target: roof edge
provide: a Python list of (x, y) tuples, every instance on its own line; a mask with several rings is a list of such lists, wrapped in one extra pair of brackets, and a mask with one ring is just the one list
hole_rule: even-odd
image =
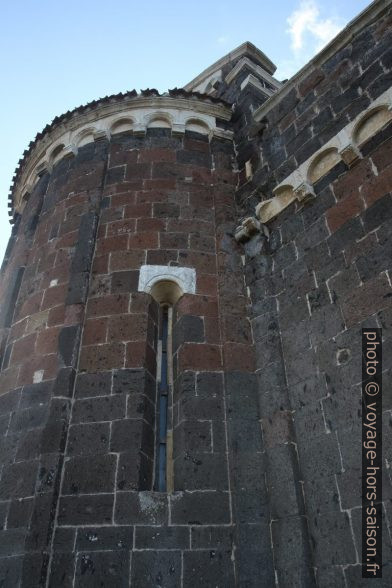
[(352, 38), (361, 30), (384, 11), (392, 4), (392, 0), (375, 0), (344, 27), (340, 33), (335, 37), (318, 53), (293, 76), (274, 94), (254, 112), (254, 120), (259, 121), (291, 91), (294, 87), (314, 70), (325, 62), (339, 50), (349, 43)]
[(184, 86), (185, 90), (190, 91), (204, 81), (208, 77), (212, 75), (216, 71), (220, 69), (225, 65), (238, 58), (246, 54), (251, 55), (258, 65), (265, 69), (272, 76), (276, 70), (276, 65), (259, 49), (252, 43), (247, 41), (246, 41), (224, 56), (204, 70), (192, 80)]

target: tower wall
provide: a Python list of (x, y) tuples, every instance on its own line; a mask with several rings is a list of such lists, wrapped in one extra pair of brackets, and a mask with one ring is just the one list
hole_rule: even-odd
[[(166, 585), (193, 585), (204, 580), (233, 585), (235, 576), (250, 577), (250, 558), (260, 566), (260, 549), (241, 549), (256, 532), (263, 536), (266, 495), (260, 463), (261, 440), (251, 332), (246, 313), (247, 298), (242, 273), (241, 251), (229, 235), (236, 218), (234, 194), (236, 179), (232, 142), (189, 131), (176, 137), (170, 129), (152, 128), (142, 137), (126, 132), (79, 147), (77, 155), (64, 158), (39, 180), (26, 205), (5, 272), (11, 272), (23, 264), (25, 270), (7, 331), (2, 373), (4, 429), (3, 444), (4, 474), (0, 485), (5, 527), (2, 540), (10, 547), (2, 562), (3, 574), (28, 586), (49, 580), (49, 585), (129, 585), (150, 585), (158, 578)], [(173, 418), (174, 493), (158, 493), (154, 487), (156, 415), (157, 304), (148, 293), (139, 291), (139, 269), (144, 265), (193, 268), (196, 272), (196, 293), (184, 295), (174, 307), (173, 334), (174, 407)], [(273, 577), (272, 563), (259, 569), (264, 578)], [(35, 219), (34, 232), (24, 234), (31, 217)]]
[[(2, 270), (0, 324), (0, 461), (0, 578), (6, 586), (241, 586), (356, 587), (361, 585), (361, 327), (383, 328), (384, 394), (383, 578), (379, 585), (391, 585), (391, 481), (389, 475), (390, 395), (387, 388), (389, 382), (391, 173), (391, 3), (381, 0), (371, 5), (306, 67), (283, 86), (273, 78), (273, 64), (251, 44), (245, 44), (199, 75), (188, 87), (159, 97), (154, 90), (111, 97), (62, 116), (32, 142), (17, 172), (13, 194), (14, 228)], [(167, 492), (156, 491), (161, 327), (159, 304), (142, 284), (145, 267), (157, 266), (163, 277), (177, 267), (195, 271), (195, 291), (188, 291), (173, 304), (172, 347), (173, 405), (168, 425), (173, 437), (173, 451), (167, 454), (173, 477)]]

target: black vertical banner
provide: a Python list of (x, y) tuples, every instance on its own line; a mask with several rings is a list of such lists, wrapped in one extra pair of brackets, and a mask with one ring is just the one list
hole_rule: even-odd
[(382, 578), (382, 572), (382, 418), (382, 329), (362, 329), (362, 403), (363, 407), (362, 420), (362, 578)]

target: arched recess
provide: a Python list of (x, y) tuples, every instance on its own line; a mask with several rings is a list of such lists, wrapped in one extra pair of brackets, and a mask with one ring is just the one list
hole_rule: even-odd
[(92, 142), (94, 142), (94, 135), (97, 129), (93, 128), (87, 128), (89, 129), (85, 129), (78, 134), (75, 138), (74, 142), (76, 146), (78, 148), (88, 144)]
[(307, 175), (309, 182), (313, 184), (318, 181), (321, 177), (325, 176), (331, 169), (341, 161), (341, 157), (340, 156), (337, 149), (333, 147), (325, 150), (318, 154), (316, 158), (310, 163)]
[(147, 128), (172, 128), (172, 121), (171, 117), (168, 113), (160, 112), (159, 113), (155, 113), (146, 117), (146, 124)]
[(65, 148), (64, 144), (58, 144), (51, 152), (49, 158), (50, 164), (52, 165), (56, 163), (65, 156)]
[(174, 467), (173, 444), (174, 412), (174, 385), (173, 362), (173, 317), (175, 305), (184, 293), (180, 285), (175, 279), (158, 279), (151, 285), (150, 294), (159, 305), (157, 357), (157, 368), (156, 379), (157, 383), (156, 404), (155, 473), (154, 491), (173, 493), (174, 487)]
[(392, 113), (389, 109), (388, 105), (382, 105), (373, 109), (360, 119), (354, 128), (353, 135), (354, 142), (359, 146), (372, 136), (376, 134), (379, 130), (392, 120)]
[(121, 117), (113, 122), (110, 128), (110, 134), (114, 134), (132, 131), (133, 129), (134, 122), (132, 118), (128, 117)]
[(190, 131), (196, 132), (204, 135), (209, 134), (210, 130), (210, 129), (206, 122), (201, 120), (197, 118), (190, 118), (186, 121), (185, 126), (185, 130)]

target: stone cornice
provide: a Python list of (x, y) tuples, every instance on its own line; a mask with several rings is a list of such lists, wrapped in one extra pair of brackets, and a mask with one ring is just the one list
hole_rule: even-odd
[(350, 42), (355, 35), (376, 18), (392, 4), (392, 0), (375, 0), (354, 19), (323, 49), (310, 61), (291, 78), (274, 94), (254, 112), (254, 120), (259, 121), (265, 117), (269, 111), (273, 109), (284, 97), (314, 70), (319, 67), (338, 51)]
[(313, 154), (295, 170), (273, 189), (273, 196), (260, 202), (256, 208), (256, 216), (264, 224), (276, 217), (295, 200), (301, 203), (307, 202), (315, 198), (313, 183), (325, 175), (338, 163), (342, 161), (349, 167), (355, 165), (361, 158), (361, 147), (362, 143), (377, 133), (392, 120), (392, 88), (390, 88), (373, 101), (370, 105)]
[(139, 134), (144, 133), (153, 117), (164, 118), (172, 129), (172, 132), (181, 133), (185, 132), (187, 121), (195, 117), (205, 128), (205, 132), (212, 136), (231, 138), (231, 133), (216, 126), (216, 119), (229, 121), (232, 114), (231, 109), (222, 102), (211, 100), (207, 97), (197, 96), (178, 91), (179, 96), (164, 95), (160, 96), (156, 93), (147, 96), (134, 93), (92, 103), (57, 118), (40, 133), (25, 152), (16, 171), (9, 199), (10, 216), (21, 209), (23, 195), (33, 187), (37, 174), (51, 166), (51, 153), (62, 144), (64, 155), (77, 152), (78, 140), (89, 134), (92, 140), (102, 137), (109, 137), (116, 123), (124, 119), (130, 121), (130, 129)]
[(273, 75), (276, 70), (275, 64), (261, 51), (250, 42), (245, 42), (235, 49), (214, 63), (202, 72), (196, 77), (184, 86), (185, 90), (190, 91), (197, 87), (205, 80), (220, 70), (226, 65), (240, 57), (247, 54), (251, 56), (268, 74)]

